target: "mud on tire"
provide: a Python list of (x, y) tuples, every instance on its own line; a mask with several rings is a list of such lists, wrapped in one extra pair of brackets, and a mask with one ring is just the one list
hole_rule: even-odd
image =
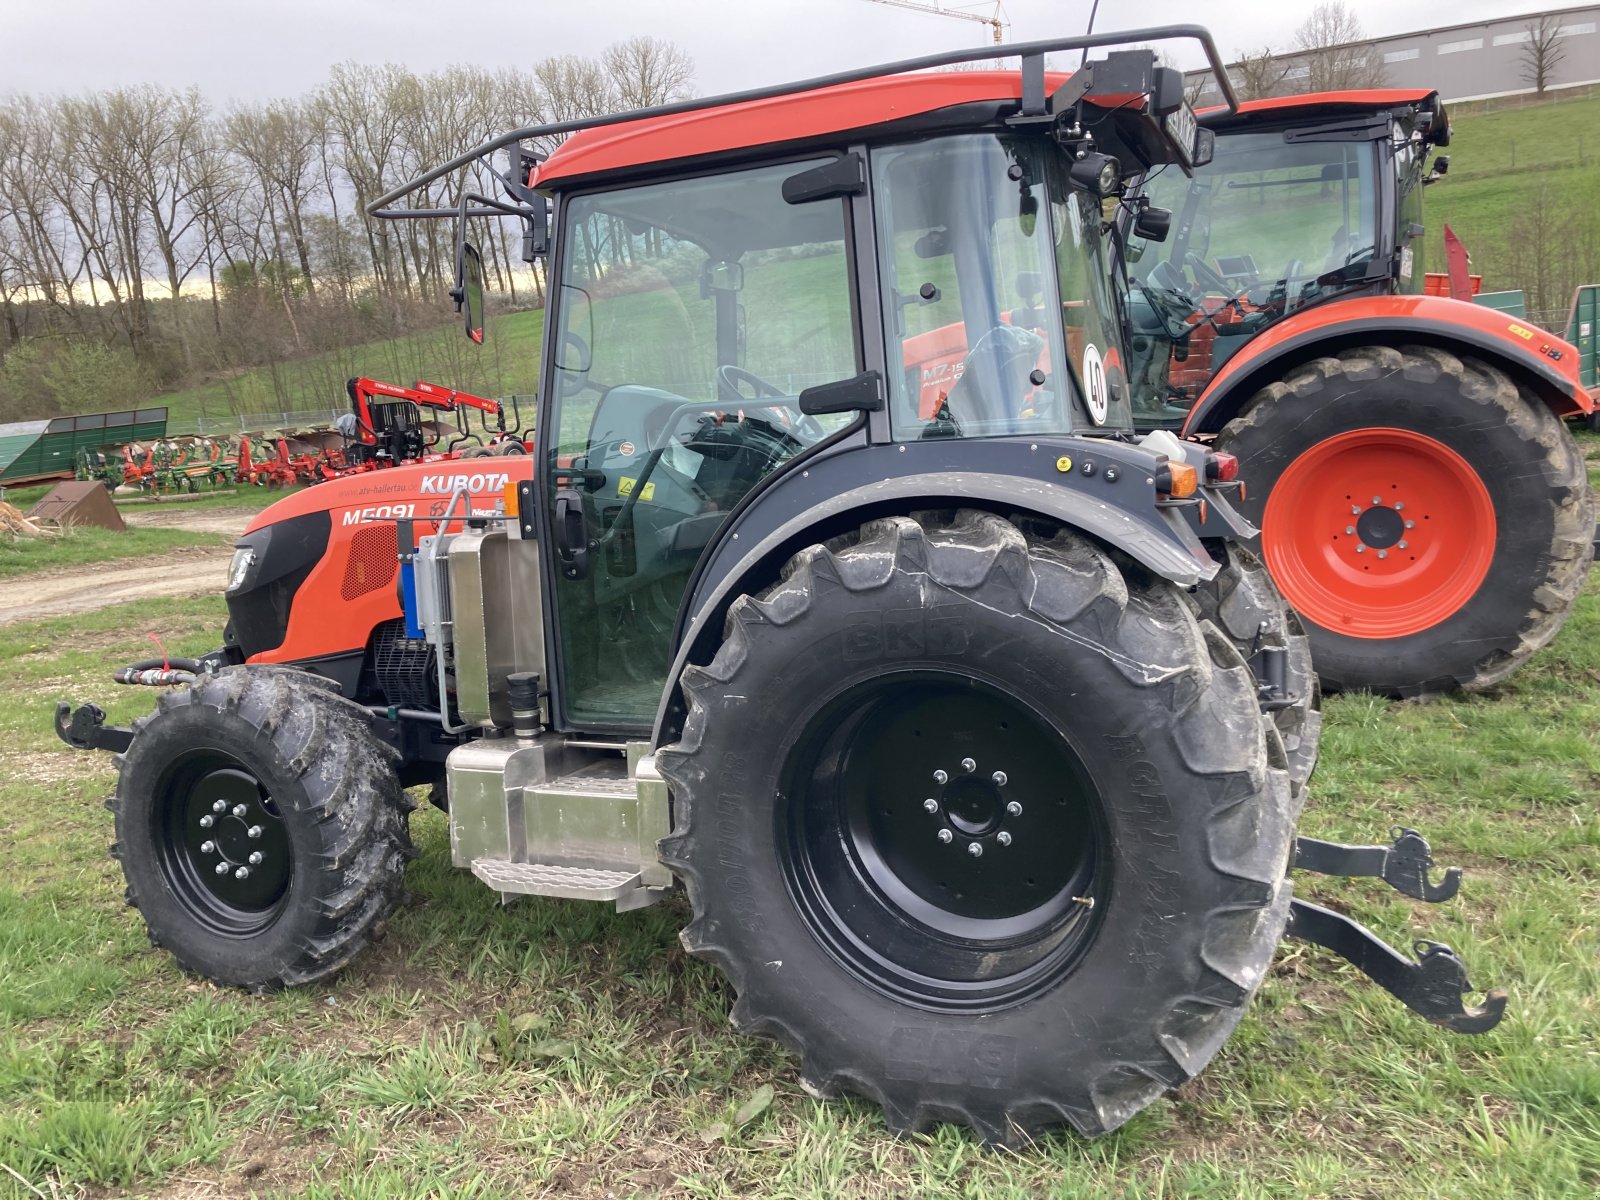
[(1240, 543), (1222, 542), (1218, 550), (1221, 570), (1213, 580), (1196, 588), (1193, 594), (1203, 618), (1226, 634), (1247, 661), (1259, 651), (1280, 650), (1284, 656), (1286, 705), (1266, 714), (1281, 739), (1288, 764), (1296, 815), (1303, 806), (1305, 790), (1317, 760), (1321, 723), (1321, 688), (1314, 669), (1309, 639), (1297, 615), (1286, 604), (1259, 557)]
[(1063, 1121), (1086, 1135), (1107, 1132), (1202, 1069), (1229, 1036), (1269, 964), (1287, 918), (1292, 823), (1286, 762), (1259, 715), (1253, 677), (1229, 638), (1195, 616), (1179, 591), (1067, 532), (1031, 539), (995, 515), (963, 511), (885, 519), (794, 557), (779, 584), (733, 604), (715, 661), (683, 676), (689, 711), (680, 740), (657, 756), (674, 796), (674, 826), (661, 854), (686, 885), (694, 910), (683, 944), (721, 967), (738, 993), (733, 1024), (780, 1040), (801, 1056), (803, 1083), (818, 1096), (852, 1091), (877, 1101), (895, 1131), (961, 1122), (990, 1142), (1014, 1144)]
[(314, 982), (335, 974), (381, 932), (385, 919), (403, 897), (403, 866), (412, 853), (406, 818), (414, 805), (398, 785), (394, 753), (370, 733), (367, 714), (309, 675), (280, 668), (235, 667), (161, 695), (154, 715), (136, 722), (133, 743), (117, 760), (120, 783), (108, 806), (116, 817), (116, 846), (127, 882), (126, 898), (144, 917), (152, 944), (169, 949), (183, 969), (221, 984), (261, 991)]

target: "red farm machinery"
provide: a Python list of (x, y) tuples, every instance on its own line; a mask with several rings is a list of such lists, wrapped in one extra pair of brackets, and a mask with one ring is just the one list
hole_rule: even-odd
[(1125, 224), (1139, 426), (1176, 428), (1236, 457), (1249, 486), (1238, 507), (1262, 532), (1255, 545), (1309, 633), (1323, 685), (1406, 697), (1500, 683), (1556, 634), (1575, 603), (1592, 562), (1596, 512), (1583, 457), (1564, 420), (1593, 414), (1575, 347), (1519, 318), (1425, 290), (1423, 193), (1446, 172), (1449, 159), (1429, 157), (1449, 142), (1450, 124), (1436, 93), (1422, 89), (1295, 95), (1202, 114), (1201, 123), (1216, 136), (1215, 158), (1191, 177), (1163, 170), (1146, 185), (1150, 203), (1171, 216), (1158, 241)]
[[(255, 991), (325, 980), (361, 951), (401, 897), (413, 786), (448, 810), (451, 861), (495, 892), (642, 907), (687, 892), (686, 948), (724, 971), (737, 994), (733, 1022), (792, 1047), (809, 1091), (868, 1095), (896, 1131), (955, 1121), (1000, 1144), (1058, 1125), (1105, 1133), (1204, 1068), (1237, 1024), (1285, 935), (1332, 947), (1429, 1020), (1464, 1033), (1493, 1027), (1507, 1002), (1500, 992), (1469, 1008), (1463, 963), (1444, 945), (1420, 942), (1413, 960), (1345, 916), (1294, 897), (1290, 869), (1379, 877), (1410, 897), (1447, 900), (1460, 875), (1433, 882), (1423, 839), (1351, 848), (1294, 835), (1316, 749), (1316, 689), (1306, 640), (1250, 550), (1235, 459), (1168, 431), (1136, 432), (1110, 201), (1142, 208), (1136, 182), (1156, 169), (1184, 178), (1207, 162), (1213, 139), (1184, 104), (1182, 78), (1144, 48), (1087, 54), (1113, 45), (1195, 38), (1218, 69), (1210, 35), (1188, 25), (936, 55), (779, 87), (510, 131), (374, 201), (372, 216), (455, 222), (458, 303), (474, 343), (486, 329), (474, 221), (511, 217), (551, 278), (532, 454), (417, 463), (337, 478), (267, 509), (237, 543), (222, 647), (198, 660), (130, 664), (117, 678), (163, 688), (154, 714), (118, 730), (93, 705), (58, 707), (57, 730), (72, 745), (120, 753), (115, 852), (153, 940), (197, 976)], [(481, 161), (503, 185), (447, 211), (394, 207), (419, 189)], [(1088, 59), (1071, 77), (1045, 71), (1046, 54)], [(1014, 56), (1021, 70), (934, 71)], [(571, 134), (548, 158), (530, 148)]]

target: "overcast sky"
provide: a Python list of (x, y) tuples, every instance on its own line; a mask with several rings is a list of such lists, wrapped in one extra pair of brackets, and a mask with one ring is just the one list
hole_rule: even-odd
[[(177, 87), (195, 84), (217, 105), (305, 93), (338, 61), (399, 62), (421, 72), (459, 62), (494, 67), (525, 64), (554, 53), (596, 54), (609, 42), (642, 33), (669, 39), (686, 49), (698, 64), (697, 88), (703, 94), (773, 83), (898, 58), (986, 43), (990, 32), (984, 25), (856, 0), (498, 0), (266, 0), (0, 0), (0, 92), (66, 93), (149, 81)], [(1190, 0), (1104, 0), (1097, 22), (1100, 31), (1200, 20), (1210, 26), (1224, 55), (1266, 44), (1286, 48), (1312, 3), (1295, 0), (1229, 0), (1204, 6)], [(1381, 35), (1533, 11), (1554, 5), (1503, 0), (1353, 0), (1367, 34)], [(1082, 33), (1091, 0), (1005, 0), (1011, 42)], [(979, 2), (970, 9), (987, 15), (993, 5)], [(1194, 66), (1190, 52), (1179, 61)]]

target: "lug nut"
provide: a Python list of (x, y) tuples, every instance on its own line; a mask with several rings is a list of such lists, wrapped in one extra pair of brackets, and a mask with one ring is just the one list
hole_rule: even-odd
[(996, 839), (999, 845), (1004, 846), (1008, 846), (1012, 843), (1012, 838), (1009, 832), (1002, 830), (996, 835)]
[(1377, 553), (1377, 557), (1380, 559), (1386, 559), (1387, 555), (1387, 550), (1379, 550)]
[(1404, 502), (1397, 502), (1393, 506), (1396, 511), (1400, 511), (1404, 509)]
[(198, 824), (203, 828), (211, 828), (214, 823), (214, 819), (212, 815), (208, 813), (200, 817)]
[(937, 784), (942, 785), (948, 782), (949, 774), (940, 768), (933, 773), (933, 779)]
[(1411, 529), (1415, 527), (1415, 522), (1409, 519), (1404, 521), (1404, 527), (1407, 529)]
[(952, 842), (953, 835), (950, 829), (939, 829), (937, 837), (943, 843), (948, 844)]
[(1364, 553), (1367, 547), (1363, 544), (1358, 544), (1356, 548), (1356, 553)]
[(1372, 504), (1375, 506), (1381, 505), (1381, 497), (1376, 495), (1372, 496)]
[(1014, 800), (1007, 803), (1006, 808), (1007, 813), (1012, 816), (1020, 816), (1023, 810), (1021, 804)]
[(215, 868), (215, 873), (220, 876), (228, 874), (229, 866), (226, 862), (219, 862)]
[(258, 851), (250, 854), (248, 859), (249, 865), (259, 865), (264, 859), (263, 853)]
[(981, 857), (983, 853), (983, 848), (981, 844), (977, 842), (971, 842), (968, 846), (968, 852), (971, 857)]
[(241, 803), (234, 806), (232, 810), (232, 815), (237, 818), (243, 818), (247, 810), (245, 805)]
[(220, 800), (215, 801), (212, 807), (214, 813), (220, 814), (226, 811), (227, 805), (224, 800)]
[(1006, 785), (1008, 781), (1008, 775), (1003, 771), (995, 771), (991, 777), (995, 785), (1002, 787)]
[(216, 847), (214, 841), (208, 840), (201, 844), (200, 848), (200, 852), (204, 854), (209, 854), (215, 851)]
[(1408, 548), (1408, 544), (1406, 540), (1402, 539), (1398, 544), (1398, 549), (1404, 550)]
[(234, 872), (235, 879), (240, 880), (244, 880), (248, 878), (250, 874), (250, 869), (246, 866), (240, 866)]
[(1352, 505), (1351, 510), (1352, 515), (1360, 515), (1362, 510), (1357, 506)]
[(263, 831), (261, 826), (257, 825), (252, 825), (247, 831), (247, 836), (252, 839), (259, 839), (262, 835)]
[(961, 760), (961, 768), (964, 772), (971, 773), (976, 769), (976, 764), (974, 759), (968, 757)]
[(923, 805), (926, 812), (931, 813), (937, 812), (939, 807), (937, 800), (933, 798), (926, 798)]
[(1345, 526), (1345, 533), (1348, 535), (1353, 535), (1356, 531), (1354, 526)]

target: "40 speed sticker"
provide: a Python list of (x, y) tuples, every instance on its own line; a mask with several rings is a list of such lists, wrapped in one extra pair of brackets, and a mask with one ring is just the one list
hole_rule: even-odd
[(1109, 392), (1102, 358), (1098, 348), (1091, 343), (1086, 345), (1083, 353), (1081, 378), (1090, 419), (1096, 425), (1103, 425), (1107, 418), (1109, 409)]

